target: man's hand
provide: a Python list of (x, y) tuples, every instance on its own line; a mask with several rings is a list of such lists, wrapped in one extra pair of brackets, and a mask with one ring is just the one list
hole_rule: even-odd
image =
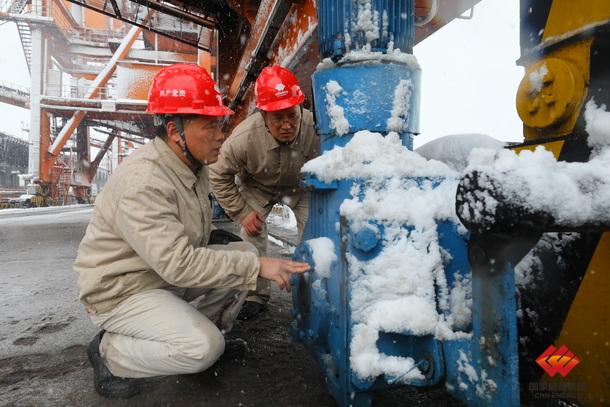
[(264, 221), (263, 217), (260, 213), (256, 211), (252, 211), (243, 219), (241, 223), (244, 229), (249, 236), (258, 236), (262, 231), (262, 226)]
[(290, 276), (294, 273), (302, 273), (308, 271), (311, 267), (306, 263), (296, 262), (288, 260), (266, 257), (260, 257), (259, 259), (260, 265), (259, 276), (269, 280), (275, 281), (278, 284), (279, 288), (290, 292)]

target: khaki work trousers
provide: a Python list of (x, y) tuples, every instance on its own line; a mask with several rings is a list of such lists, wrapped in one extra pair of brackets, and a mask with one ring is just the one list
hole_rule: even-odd
[[(233, 289), (170, 287), (166, 289), (155, 289), (138, 293), (128, 298), (109, 312), (91, 316), (92, 322), (106, 331), (100, 345), (100, 353), (106, 365), (114, 376), (133, 378), (195, 373), (207, 369), (223, 354), (225, 343), (223, 334), (230, 331), (247, 294)], [(243, 242), (235, 242), (228, 245), (217, 245), (207, 247), (212, 249), (256, 251), (251, 245)]]
[[(309, 204), (309, 194), (306, 194), (294, 204), (287, 205), (293, 212), (297, 221), (297, 244), (302, 236), (303, 230), (308, 218)], [(254, 245), (258, 251), (260, 256), (267, 256), (268, 233), (266, 223), (263, 222), (261, 234), (254, 236), (249, 236), (242, 226), (239, 235), (245, 241)], [(250, 291), (245, 301), (252, 301), (265, 304), (269, 301), (271, 292), (271, 284), (270, 280), (264, 279), (259, 277), (257, 280), (257, 286), (255, 291)], [(249, 200), (244, 196), (250, 206), (263, 215), (263, 219), (266, 220), (270, 213), (273, 206), (263, 208), (255, 203), (256, 201), (251, 199)]]

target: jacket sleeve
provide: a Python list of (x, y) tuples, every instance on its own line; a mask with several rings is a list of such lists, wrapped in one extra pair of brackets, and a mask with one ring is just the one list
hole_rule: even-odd
[(251, 252), (213, 250), (203, 247), (194, 247), (190, 242), (183, 225), (177, 216), (178, 208), (174, 198), (150, 185), (139, 185), (126, 190), (120, 197), (114, 217), (114, 223), (118, 233), (133, 249), (143, 261), (168, 283), (180, 287), (189, 287), (232, 288), (245, 291), (255, 289), (259, 268), (258, 256)]
[(209, 167), (209, 179), (211, 188), (217, 200), (225, 211), (235, 222), (240, 223), (254, 209), (249, 206), (239, 191), (235, 181), (235, 176), (241, 172), (245, 166), (246, 162), (246, 152), (237, 146), (232, 142), (227, 142), (222, 146), (221, 153), (217, 162)]

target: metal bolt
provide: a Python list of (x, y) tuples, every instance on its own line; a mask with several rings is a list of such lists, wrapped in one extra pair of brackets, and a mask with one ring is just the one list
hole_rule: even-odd
[(378, 234), (373, 230), (369, 228), (364, 228), (353, 234), (352, 233), (352, 238), (353, 244), (356, 248), (364, 252), (369, 252), (377, 246), (379, 242), (379, 238)]

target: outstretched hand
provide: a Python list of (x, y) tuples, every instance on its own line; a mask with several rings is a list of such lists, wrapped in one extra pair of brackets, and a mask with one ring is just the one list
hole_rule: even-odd
[(294, 273), (302, 273), (308, 271), (311, 267), (306, 263), (296, 262), (288, 260), (266, 257), (259, 257), (260, 267), (259, 276), (272, 281), (276, 282), (280, 289), (290, 292), (290, 276)]

